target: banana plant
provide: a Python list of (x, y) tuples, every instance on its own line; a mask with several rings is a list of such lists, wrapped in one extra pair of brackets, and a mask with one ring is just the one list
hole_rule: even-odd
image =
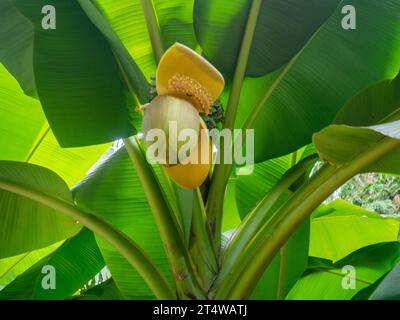
[[(346, 203), (323, 204), (326, 198), (355, 175), (366, 172), (400, 174), (400, 75), (400, 2), (396, 0), (326, 0), (322, 1), (294, 0), (0, 0), (0, 299), (247, 299), (324, 298), (325, 290), (309, 291), (318, 283), (334, 281), (338, 269), (352, 261), (370, 281), (361, 287), (374, 296), (372, 287), (394, 268), (400, 256), (397, 240), (399, 223)], [(201, 163), (171, 162), (178, 156), (182, 142), (175, 144), (168, 124), (175, 120), (179, 130), (189, 129), (201, 133), (194, 146), (194, 158), (210, 160), (217, 154), (221, 161)], [(149, 161), (148, 152), (152, 147), (147, 138), (153, 128), (167, 133), (167, 139), (157, 144), (166, 147), (168, 162)], [(236, 155), (238, 146), (253, 153), (254, 164), (233, 163), (226, 160)], [(215, 145), (212, 133), (232, 132), (241, 128), (239, 142), (222, 139)], [(348, 226), (348, 242), (340, 243), (340, 237), (324, 237), (323, 229), (338, 233)], [(50, 265), (58, 279), (53, 289), (43, 278)], [(377, 253), (384, 257), (381, 264), (371, 264), (367, 258)], [(105, 266), (113, 278), (100, 282)], [(251, 133), (254, 137), (254, 150), (248, 149)], [(368, 236), (358, 240), (352, 229)], [(328, 246), (329, 238), (339, 241)]]

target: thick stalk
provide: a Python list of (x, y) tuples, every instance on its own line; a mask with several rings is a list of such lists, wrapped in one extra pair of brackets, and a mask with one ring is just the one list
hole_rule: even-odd
[[(279, 271), (278, 283), (277, 294), (277, 300), (282, 300), (284, 295), (284, 290), (286, 278), (286, 270), (287, 256), (286, 258), (287, 252), (287, 247), (288, 243), (286, 243), (280, 248), (279, 253), (280, 258)], [(290, 167), (292, 168), (296, 165), (297, 161), (297, 151), (295, 151), (291, 154)]]
[(215, 298), (242, 299), (247, 298), (257, 283), (263, 272), (277, 252), (306, 217), (314, 210), (335, 190), (352, 177), (396, 148), (400, 147), (400, 140), (385, 137), (371, 147), (360, 154), (350, 162), (338, 168), (330, 166), (326, 166), (319, 171), (311, 180), (300, 188), (294, 194), (276, 213), (269, 223), (265, 224), (248, 246), (243, 254), (238, 260), (233, 268), (231, 273), (225, 278)]
[(190, 251), (195, 263), (197, 269), (197, 273), (202, 281), (202, 286), (208, 291), (215, 278), (218, 271), (218, 265), (216, 255), (213, 244), (211, 233), (206, 221), (206, 215), (200, 190), (198, 188), (194, 190), (193, 203), (193, 209), (190, 245)]
[(164, 47), (159, 25), (154, 6), (153, 0), (141, 0), (143, 12), (145, 17), (146, 22), (153, 50), (153, 52), (157, 65), (159, 62), (164, 52)]
[(289, 170), (281, 179), (261, 200), (257, 205), (245, 218), (239, 226), (234, 236), (223, 255), (222, 267), (219, 276), (223, 279), (230, 271), (237, 260), (247, 245), (254, 236), (270, 216), (271, 210), (282, 194), (306, 172), (312, 163), (314, 163), (317, 157), (316, 155), (313, 155), (303, 160), (296, 166)]
[(281, 300), (283, 299), (285, 283), (286, 279), (286, 265), (287, 243), (285, 243), (279, 251), (280, 258), (279, 273), (278, 281), (277, 296), (277, 300)]
[(162, 273), (141, 248), (134, 242), (124, 234), (109, 223), (97, 216), (83, 212), (73, 205), (61, 200), (18, 184), (5, 181), (0, 181), (0, 188), (27, 198), (54, 209), (80, 223), (88, 228), (108, 242), (135, 268), (152, 290), (157, 298), (162, 299), (176, 299), (175, 293)]
[[(245, 75), (253, 38), (262, 1), (263, 0), (253, 0), (249, 13), (247, 24), (245, 29), (239, 54), (235, 70), (231, 92), (229, 97), (224, 125), (225, 129), (233, 130), (234, 128), (237, 110), (242, 86)], [(220, 146), (220, 163), (215, 166), (210, 188), (207, 204), (207, 218), (213, 234), (215, 238), (216, 248), (220, 248), (222, 221), (223, 205), (223, 201), (225, 194), (226, 185), (232, 168), (232, 164), (224, 164), (224, 142), (222, 138)]]
[(124, 140), (125, 145), (138, 176), (142, 184), (149, 204), (151, 208), (167, 255), (178, 290), (182, 296), (181, 298), (204, 298), (203, 294), (198, 288), (198, 284), (197, 279), (193, 271), (192, 265), (184, 239), (183, 233), (179, 225), (173, 212), (165, 199), (160, 185), (154, 174), (153, 170), (149, 164), (137, 138), (138, 137), (135, 137)]
[[(251, 243), (247, 245), (244, 251), (242, 251), (241, 256), (235, 261), (233, 265), (228, 272), (223, 275), (221, 274), (222, 279), (220, 281), (220, 285), (217, 290), (216, 294), (216, 298), (221, 299), (226, 299), (228, 296), (234, 285), (233, 285), (232, 281), (237, 281), (240, 276), (241, 268), (238, 264), (239, 259), (242, 263), (245, 259), (244, 255), (246, 254), (248, 256), (245, 258), (249, 259), (249, 253), (247, 249), (254, 243), (254, 238), (259, 235), (259, 232), (253, 235)], [(320, 171), (315, 174), (312, 179), (317, 179), (317, 175), (322, 182), (322, 180), (327, 178), (334, 170), (332, 167), (323, 167)], [(269, 228), (273, 228), (274, 224), (276, 224), (277, 218), (278, 216), (276, 211), (268, 220), (264, 226), (268, 226)], [(309, 187), (312, 181), (310, 181), (305, 185), (303, 185), (303, 192), (312, 193), (312, 187)], [(292, 203), (296, 193), (281, 206)], [(261, 228), (265, 230), (265, 227)], [(300, 191), (299, 189), (297, 193)], [(248, 262), (246, 259), (246, 263)]]

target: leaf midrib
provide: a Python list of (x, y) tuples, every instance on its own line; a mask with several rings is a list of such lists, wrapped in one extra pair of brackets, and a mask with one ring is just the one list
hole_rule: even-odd
[(322, 29), (329, 20), (337, 10), (341, 3), (343, 3), (343, 0), (341, 0), (338, 4), (335, 10), (331, 15), (318, 29), (310, 38), (303, 47), (289, 62), (279, 74), (277, 78), (273, 81), (271, 85), (266, 92), (255, 106), (252, 111), (247, 118), (242, 128), (243, 130), (251, 128), (255, 121), (258, 117), (258, 115), (262, 108), (267, 102), (283, 79), (292, 68), (302, 54), (308, 47), (312, 43), (316, 36), (320, 33)]

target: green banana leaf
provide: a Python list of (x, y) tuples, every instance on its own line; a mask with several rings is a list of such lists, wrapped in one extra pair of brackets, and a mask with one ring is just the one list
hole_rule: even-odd
[[(340, 0), (311, 1), (307, 0), (270, 0), (262, 1), (247, 66), (247, 76), (259, 76), (264, 75), (277, 69), (289, 61), (305, 44), (312, 35), (334, 11)], [(215, 65), (223, 71), (229, 73), (234, 71), (248, 17), (251, 1), (243, 0), (231, 0), (228, 6), (225, 0), (196, 0), (194, 8), (194, 24), (198, 40), (203, 50), (204, 55)]]
[[(104, 261), (99, 250), (93, 233), (87, 229), (83, 229), (78, 235), (68, 240), (56, 250), (44, 258), (39, 261), (30, 268), (20, 275), (0, 292), (0, 299), (63, 299), (71, 295), (81, 288), (105, 266)], [(54, 268), (54, 289), (43, 286), (43, 282), (47, 281), (46, 277), (45, 266), (50, 266)]]
[(222, 232), (226, 232), (235, 228), (239, 225), (241, 221), (241, 217), (239, 214), (236, 198), (237, 181), (237, 177), (231, 177), (227, 183), (225, 199), (224, 200), (223, 215)]
[(7, 161), (0, 161), (0, 244), (0, 258), (6, 258), (37, 249), (42, 248), (75, 235), (82, 227), (71, 219), (46, 206), (12, 192), (8, 189), (7, 184), (11, 183), (35, 191), (72, 203), (72, 196), (69, 189), (63, 180), (53, 172), (45, 168), (34, 165), (17, 162)]
[[(378, 142), (385, 137), (389, 137), (395, 139), (400, 139), (400, 120), (392, 122), (368, 127), (352, 127), (344, 125), (331, 125), (325, 128), (313, 136), (313, 142), (318, 153), (321, 159), (329, 163), (336, 165), (341, 165), (350, 161), (356, 156), (369, 148), (373, 151), (373, 146)], [(400, 154), (400, 148), (397, 148), (363, 170), (367, 172), (399, 173), (398, 161)]]
[(31, 266), (56, 249), (64, 242), (62, 241), (44, 248), (28, 252), (15, 256), (7, 258), (0, 259), (0, 289), (15, 279), (19, 275), (31, 267)]
[[(162, 271), (171, 279), (168, 261), (165, 255), (162, 243), (143, 189), (139, 179), (125, 149), (121, 148), (102, 163), (89, 175), (73, 189), (74, 199), (80, 208), (99, 215), (133, 239), (153, 260)], [(153, 294), (141, 277), (117, 251), (102, 239), (96, 238), (107, 265), (119, 290), (128, 299), (154, 298)]]
[[(50, 125), (60, 145), (64, 147), (76, 147), (109, 142), (121, 137), (126, 137), (134, 134), (135, 130), (130, 120), (130, 116), (134, 111), (134, 106), (126, 94), (126, 88), (120, 73), (119, 67), (111, 48), (104, 36), (92, 23), (76, 1), (50, 0), (13, 0), (16, 6), (35, 26), (33, 61), (36, 84), (39, 97)], [(41, 10), (46, 5), (53, 5), (56, 9), (56, 29), (43, 29)]]
[[(249, 127), (255, 130), (255, 161), (260, 162), (287, 154), (311, 142), (312, 134), (320, 130), (331, 123), (336, 114), (349, 99), (367, 87), (380, 81), (393, 78), (398, 72), (400, 67), (400, 57), (397, 53), (400, 49), (400, 29), (398, 25), (398, 17), (400, 13), (400, 3), (396, 0), (377, 1), (371, 0), (356, 0), (352, 1), (342, 1), (337, 10), (317, 32), (293, 60), (284, 67), (273, 73), (258, 79), (246, 78), (241, 95), (236, 126), (241, 128), (250, 114), (256, 118), (255, 123)], [(357, 30), (343, 30), (341, 23), (344, 16), (341, 12), (342, 7), (349, 4), (357, 8)], [(257, 113), (254, 106), (259, 107)]]
[[(330, 300), (349, 300), (370, 287), (398, 263), (400, 256), (400, 244), (397, 242), (391, 242), (362, 248), (334, 264), (329, 267), (321, 267), (309, 270), (304, 275), (295, 285), (286, 298), (292, 300), (311, 300), (315, 299)], [(348, 270), (349, 266), (354, 268), (355, 274), (350, 274)], [(352, 280), (354, 280), (354, 286), (349, 286)]]
[(0, 131), (1, 135), (0, 144), (0, 160), (6, 160), (27, 162), (39, 165), (47, 168), (57, 173), (71, 187), (86, 175), (87, 172), (98, 158), (107, 150), (110, 144), (105, 144), (87, 147), (62, 149), (59, 145), (48, 125), (40, 104), (38, 100), (29, 97), (24, 94), (18, 83), (4, 67), (0, 63)]
[[(155, 71), (156, 67), (150, 40), (141, 5), (141, 0), (121, 0), (117, 1), (109, 0), (95, 0), (94, 2), (106, 18), (115, 32), (119, 37), (133, 58), (138, 64), (147, 79), (155, 75)], [(157, 16), (163, 42), (165, 48), (167, 48), (177, 41), (194, 49), (197, 47), (197, 43), (194, 32), (193, 23), (193, 0), (154, 0), (153, 2)]]
[(369, 126), (381, 122), (390, 116), (392, 119), (397, 114), (400, 107), (400, 73), (395, 78), (382, 81), (364, 90), (359, 94), (349, 100), (338, 113), (332, 123), (339, 124), (344, 124), (352, 126)]
[[(293, 285), (303, 273), (307, 266), (309, 243), (309, 238), (310, 220), (306, 219), (291, 237), (286, 244), (275, 257), (259, 281), (251, 297), (253, 299), (265, 299), (270, 300), (283, 299), (290, 290)], [(252, 209), (254, 208), (261, 199), (278, 181), (289, 168), (305, 157), (315, 152), (312, 146), (308, 146), (296, 152), (296, 156), (290, 155), (260, 163), (255, 165), (254, 172), (250, 175), (239, 175), (231, 184), (236, 183), (230, 188), (237, 187), (231, 193), (235, 192), (237, 198), (231, 200), (238, 208), (238, 212), (242, 218)], [(278, 202), (275, 208), (286, 199), (288, 194), (286, 192)], [(227, 202), (229, 193), (227, 193)]]
[(309, 255), (315, 257), (324, 258), (336, 262), (353, 252), (364, 247), (383, 242), (392, 242), (397, 240), (399, 232), (400, 221), (392, 218), (385, 218), (375, 213), (366, 210), (342, 200), (338, 199), (331, 202), (322, 209), (326, 212), (322, 215), (317, 211), (311, 222), (310, 245)]
[(112, 278), (102, 283), (82, 292), (77, 296), (75, 296), (71, 299), (76, 300), (122, 300), (123, 297), (116, 285)]
[[(393, 267), (400, 257), (400, 244), (397, 240), (399, 232), (400, 221), (390, 218), (386, 218), (339, 199), (323, 205), (313, 213), (311, 223), (309, 256), (310, 254), (309, 268), (288, 294), (287, 299), (351, 299), (376, 282)], [(355, 288), (350, 288), (342, 285), (346, 274), (345, 266), (351, 266), (355, 268)]]
[(279, 300), (284, 299), (291, 289), (307, 268), (310, 232), (310, 219), (306, 219), (296, 230), (291, 236), (284, 247), (280, 249), (280, 250), (262, 276), (251, 296), (251, 299), (264, 300)]
[(400, 298), (399, 282), (400, 278), (400, 266), (399, 264), (389, 272), (384, 278), (371, 295), (369, 299), (372, 300), (399, 300)]
[(25, 95), (17, 82), (2, 64), (0, 64), (0, 129), (1, 133), (0, 146), (1, 151), (0, 155), (0, 159), (15, 160), (24, 161), (31, 149), (45, 122), (45, 118), (41, 109), (40, 103), (36, 100)]
[(80, 5), (94, 25), (100, 30), (110, 43), (113, 49), (113, 52), (118, 60), (123, 75), (127, 80), (129, 84), (129, 87), (133, 89), (132, 94), (135, 94), (140, 102), (144, 104), (148, 102), (149, 98), (149, 86), (143, 74), (118, 37), (113, 31), (107, 21), (102, 15), (100, 11), (95, 7), (91, 1), (82, 0), (78, 0)]
[(295, 159), (293, 155), (287, 155), (279, 158), (273, 159), (260, 163), (254, 165), (254, 171), (249, 175), (238, 175), (236, 187), (237, 188), (236, 195), (236, 200), (240, 215), (242, 218), (252, 209), (253, 209), (262, 198), (279, 180), (283, 175), (291, 166), (315, 152), (315, 151), (312, 145), (305, 146), (296, 152)]
[(36, 89), (33, 71), (33, 36), (34, 32), (32, 23), (27, 19), (16, 9), (11, 0), (2, 0), (0, 3), (0, 61), (14, 76), (19, 82), (24, 91), (27, 95), (36, 96)]

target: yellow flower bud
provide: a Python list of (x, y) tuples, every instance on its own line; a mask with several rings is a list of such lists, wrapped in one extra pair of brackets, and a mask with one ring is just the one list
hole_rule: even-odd
[[(172, 166), (163, 166), (165, 171), (171, 179), (181, 186), (188, 189), (194, 189), (200, 186), (205, 180), (210, 172), (212, 159), (212, 144), (208, 132), (206, 125), (202, 119), (200, 119), (201, 129), (205, 129), (200, 131), (198, 145), (193, 157), (198, 160), (196, 164), (191, 163), (185, 164), (179, 164)], [(201, 143), (201, 139), (208, 142), (206, 145)], [(206, 163), (202, 163), (202, 158), (207, 159)]]
[(187, 101), (179, 98), (168, 96), (158, 96), (145, 108), (142, 125), (142, 129), (144, 136), (147, 148), (152, 142), (146, 140), (151, 129), (159, 129), (165, 134), (166, 140), (166, 162), (169, 163), (171, 152), (174, 157), (178, 155), (178, 151), (185, 142), (178, 140), (178, 136), (181, 131), (185, 129), (190, 129), (196, 132), (200, 129), (200, 119), (198, 111)]

